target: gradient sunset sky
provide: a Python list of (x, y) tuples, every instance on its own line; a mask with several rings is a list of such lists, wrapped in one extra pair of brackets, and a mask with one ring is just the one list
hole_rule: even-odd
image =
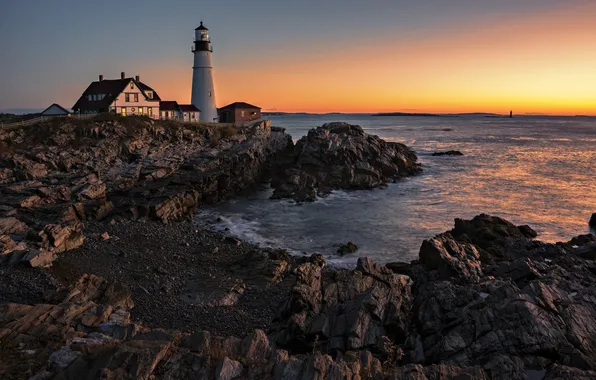
[(287, 2), (276, 0), (247, 1), (131, 0), (89, 2), (77, 0), (14, 0), (2, 2), (0, 14), (0, 109), (23, 108), (44, 108), (54, 102), (70, 108), (89, 84), (101, 73), (107, 78), (117, 78), (122, 70), (129, 76), (140, 75), (142, 81), (155, 88), (163, 99), (189, 102), (193, 59), (190, 49), (195, 28), (202, 19), (211, 32), (218, 107), (239, 100), (262, 106), (265, 111), (350, 112), (406, 111), (411, 112), (499, 112), (596, 115), (596, 1), (590, 0), (382, 0), (308, 0)]

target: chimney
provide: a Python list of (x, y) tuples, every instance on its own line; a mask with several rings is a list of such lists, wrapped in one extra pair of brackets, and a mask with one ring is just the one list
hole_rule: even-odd
[(136, 75), (135, 79), (138, 83), (140, 80), (140, 76), (138, 75)]
[(125, 72), (121, 72), (121, 79), (125, 79)]
[(99, 80), (100, 82), (103, 81), (104, 78), (103, 75), (100, 74), (99, 76)]

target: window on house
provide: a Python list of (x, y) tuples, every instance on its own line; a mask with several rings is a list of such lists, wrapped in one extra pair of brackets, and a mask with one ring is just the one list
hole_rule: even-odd
[(127, 112), (126, 111), (126, 107), (121, 107), (121, 114), (122, 116), (126, 116)]
[(130, 95), (131, 94), (127, 93), (125, 95), (125, 102), (130, 102)]
[(138, 93), (134, 93), (133, 96), (134, 94), (134, 102), (138, 102)]
[(153, 93), (149, 91), (148, 93), (147, 91), (147, 97), (150, 99), (154, 98), (153, 97)]
[(88, 97), (87, 95), (88, 101), (92, 101), (92, 95), (88, 95)]
[(147, 112), (148, 116), (152, 116), (152, 107), (147, 107)]
[(130, 89), (134, 89), (134, 84), (132, 81), (130, 84)]
[(245, 111), (241, 111), (241, 116), (244, 117), (245, 115)]
[(143, 107), (138, 107), (138, 113), (139, 115), (143, 115), (144, 112)]
[(172, 117), (173, 119), (174, 115), (174, 111), (170, 111), (170, 117)]

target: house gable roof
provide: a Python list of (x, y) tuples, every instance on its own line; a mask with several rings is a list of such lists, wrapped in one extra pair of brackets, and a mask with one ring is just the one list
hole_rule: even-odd
[(175, 101), (160, 101), (159, 108), (160, 106), (160, 111), (179, 111), (179, 106), (177, 102)]
[(223, 109), (239, 109), (237, 108), (244, 109), (258, 109), (260, 110), (262, 108), (243, 102), (236, 102), (220, 108), (220, 110)]
[(189, 104), (185, 104), (187, 105), (180, 104), (179, 107), (182, 112), (200, 112), (200, 111), (195, 105)]
[[(131, 81), (140, 89), (146, 100), (153, 101), (159, 101), (160, 99), (159, 95), (150, 87), (143, 83), (132, 78), (96, 81), (92, 82), (84, 92), (76, 103), (72, 108), (74, 110), (93, 110), (98, 111), (102, 109), (106, 112), (116, 97), (124, 91)], [(87, 96), (92, 94), (105, 94), (104, 99), (93, 101), (89, 101)], [(151, 98), (147, 97), (146, 91), (152, 91), (153, 95)]]
[(58, 104), (56, 103), (54, 103), (48, 107), (43, 111), (41, 113), (42, 116), (49, 110), (53, 107), (56, 107), (61, 110), (66, 114), (71, 114), (71, 112), (66, 109)]

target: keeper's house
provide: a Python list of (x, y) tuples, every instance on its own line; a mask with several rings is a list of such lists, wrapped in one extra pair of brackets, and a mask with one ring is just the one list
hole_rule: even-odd
[[(179, 105), (173, 101), (162, 101), (157, 92), (152, 88), (141, 81), (139, 76), (127, 78), (123, 71), (119, 79), (104, 79), (103, 75), (99, 75), (99, 80), (91, 83), (83, 93), (72, 109), (76, 114), (88, 114), (113, 113), (125, 116), (147, 116), (154, 119), (174, 119), (188, 121), (199, 121), (199, 110), (194, 107), (190, 108), (186, 105)], [(167, 105), (167, 112), (161, 112), (161, 105)]]

